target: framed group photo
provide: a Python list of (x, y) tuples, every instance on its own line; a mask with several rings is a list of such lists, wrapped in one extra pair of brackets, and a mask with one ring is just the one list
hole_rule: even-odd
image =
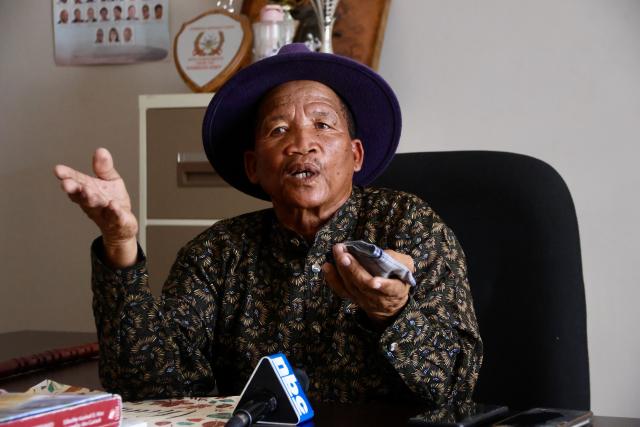
[(168, 0), (52, 0), (53, 8), (53, 21), (56, 65), (119, 64), (160, 60), (167, 57), (171, 44), (168, 19)]

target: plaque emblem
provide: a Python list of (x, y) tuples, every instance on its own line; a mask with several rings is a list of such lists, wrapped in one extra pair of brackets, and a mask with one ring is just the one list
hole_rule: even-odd
[(196, 38), (194, 42), (194, 47), (193, 56), (199, 56), (220, 55), (222, 51), (222, 47), (224, 43), (224, 32), (220, 30), (217, 34), (201, 32)]
[(174, 41), (174, 58), (178, 72), (188, 86), (195, 92), (212, 92), (216, 90), (250, 59), (250, 49), (252, 42), (252, 34), (248, 18), (242, 15), (231, 13), (223, 9), (214, 9), (199, 16), (183, 24)]

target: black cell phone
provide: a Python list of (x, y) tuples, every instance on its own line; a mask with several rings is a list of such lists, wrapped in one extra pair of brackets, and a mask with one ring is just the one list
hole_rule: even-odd
[(591, 411), (577, 410), (542, 408), (533, 408), (500, 421), (493, 425), (502, 427), (519, 426), (574, 427), (584, 426), (589, 424), (593, 415)]
[(412, 426), (437, 427), (468, 427), (486, 424), (504, 417), (508, 412), (508, 407), (499, 405), (491, 405), (470, 402), (451, 407), (447, 407), (426, 411), (410, 418), (407, 425)]
[(386, 278), (395, 277), (403, 281), (413, 287), (417, 284), (411, 272), (406, 266), (394, 259), (377, 246), (371, 243), (360, 240), (357, 241), (347, 241), (343, 242), (348, 252), (372, 275)]

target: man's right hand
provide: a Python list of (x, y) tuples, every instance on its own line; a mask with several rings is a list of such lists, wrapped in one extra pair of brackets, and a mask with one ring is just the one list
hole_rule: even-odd
[(55, 176), (61, 181), (61, 187), (73, 202), (77, 203), (88, 216), (94, 221), (101, 231), (104, 245), (106, 260), (112, 267), (123, 268), (135, 264), (137, 257), (137, 246), (136, 235), (138, 231), (138, 223), (131, 209), (131, 202), (123, 180), (115, 169), (112, 157), (108, 150), (99, 147), (95, 152), (93, 158), (93, 169), (95, 177), (89, 176), (64, 165), (56, 165), (54, 169)]

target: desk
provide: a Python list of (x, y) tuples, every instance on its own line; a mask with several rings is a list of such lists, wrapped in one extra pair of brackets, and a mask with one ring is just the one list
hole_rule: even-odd
[[(315, 412), (314, 424), (316, 427), (399, 426), (405, 425), (408, 418), (420, 410), (414, 406), (410, 405), (403, 406), (377, 403), (373, 404), (334, 404), (311, 402)], [(22, 331), (18, 332), (0, 334), (0, 361), (11, 358), (45, 351), (49, 349), (82, 344), (96, 340), (95, 334), (85, 333), (63, 332)], [(23, 391), (47, 378), (62, 383), (82, 386), (95, 389), (100, 388), (97, 357), (89, 360), (55, 367), (54, 368), (0, 380), (0, 387), (10, 391)], [(596, 427), (625, 427), (640, 426), (640, 419), (594, 416), (592, 425)]]
[[(0, 361), (31, 355), (53, 349), (69, 347), (97, 341), (96, 333), (37, 331), (20, 331), (0, 334)], [(40, 382), (44, 379), (51, 379), (61, 383), (73, 385), (81, 385), (93, 389), (101, 388), (98, 373), (98, 362), (96, 357), (79, 363), (71, 363), (54, 366), (50, 368), (4, 379), (0, 377), (0, 387), (10, 391), (23, 391)]]

